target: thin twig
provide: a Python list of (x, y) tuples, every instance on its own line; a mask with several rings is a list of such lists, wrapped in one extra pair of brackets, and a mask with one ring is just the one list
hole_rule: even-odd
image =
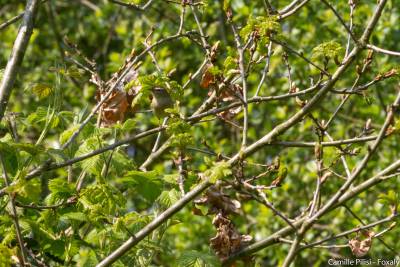
[[(6, 21), (1, 24), (0, 25), (0, 31), (1, 31), (10, 25), (16, 22), (22, 18), (24, 17), (25, 12), (23, 12), (10, 19)], [(42, 4), (48, 1), (49, 0), (42, 0), (41, 3)]]
[(344, 237), (352, 233), (353, 233), (369, 229), (381, 224), (385, 223), (390, 222), (399, 215), (398, 214), (396, 215), (391, 215), (385, 218), (370, 224), (354, 228), (350, 230), (341, 233), (312, 243), (305, 245), (300, 248), (301, 250), (314, 247), (323, 243), (334, 240), (339, 238)]
[[(382, 233), (381, 231), (380, 235), (377, 234), (373, 237), (376, 238), (377, 238), (380, 243), (381, 243), (393, 253), (393, 254), (398, 256), (399, 254), (391, 247), (387, 244), (386, 243), (383, 239), (379, 237)], [(343, 205), (344, 208), (355, 218), (364, 226), (367, 224), (355, 213), (346, 205)], [(389, 229), (390, 228), (384, 230), (384, 231)]]
[(228, 22), (232, 24), (231, 25), (235, 40), (237, 49), (239, 54), (239, 65), (240, 73), (242, 80), (243, 103), (243, 116), (244, 114), (243, 123), (242, 144), (242, 148), (246, 146), (247, 144), (248, 121), (248, 117), (247, 86), (247, 75), (245, 70), (244, 53), (244, 49), (242, 46), (241, 42), (240, 37), (235, 26), (231, 21)]
[(154, 0), (149, 0), (147, 3), (142, 6), (137, 5), (132, 3), (127, 3), (122, 1), (116, 0), (108, 0), (111, 2), (115, 4), (130, 8), (136, 10), (140, 11), (144, 11), (150, 6), (153, 1)]
[[(349, 0), (350, 12), (350, 22), (349, 29), (351, 33), (353, 29), (353, 23), (354, 15), (356, 4), (357, 3), (353, 0)], [(349, 55), (347, 54), (349, 54), (352, 36), (349, 32), (348, 35), (346, 47), (344, 59), (345, 58)]]
[(16, 22), (24, 16), (24, 12), (6, 21), (1, 24), (0, 25), (0, 31), (4, 29), (10, 25)]
[[(294, 14), (298, 11), (310, 1), (311, 0), (304, 0), (296, 6), (289, 9), (284, 13), (280, 13), (279, 17), (278, 15), (278, 20), (283, 20)], [(300, 1), (295, 0), (296, 4)]]
[(183, 3), (181, 9), (180, 22), (177, 34), (181, 34), (183, 30), (184, 23), (186, 10), (186, 5), (184, 4)]
[(289, 46), (287, 44), (277, 40), (271, 38), (271, 40), (272, 42), (277, 44), (281, 46), (285, 49), (301, 58), (308, 63), (316, 68), (323, 73), (329, 77), (331, 77), (331, 75), (323, 68), (317, 65), (307, 58), (301, 53), (298, 52)]
[[(14, 225), (17, 237), (18, 243), (20, 247), (22, 259), (23, 260), (22, 265), (23, 266), (28, 263), (27, 258), (27, 252), (24, 243), (19, 223), (18, 216), (16, 209), (15, 201), (13, 193), (10, 192), (9, 195), (11, 210), (11, 216), (14, 223)], [(8, 186), (10, 185), (10, 180), (8, 176), (3, 158), (3, 157), (0, 153), (0, 162), (3, 174), (3, 177), (5, 185)]]
[(354, 35), (350, 27), (345, 23), (343, 19), (337, 11), (329, 2), (325, 0), (320, 0), (330, 9), (331, 9), (342, 25), (346, 30), (347, 32), (351, 37), (356, 44), (358, 44), (358, 40)]
[(268, 51), (267, 55), (265, 59), (265, 66), (262, 73), (262, 76), (256, 90), (256, 92), (254, 96), (257, 97), (259, 93), (269, 71), (271, 57), (272, 55), (272, 43), (270, 40), (268, 47)]

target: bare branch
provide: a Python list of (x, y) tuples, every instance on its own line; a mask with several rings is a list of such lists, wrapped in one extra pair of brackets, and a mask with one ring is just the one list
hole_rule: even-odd
[(308, 63), (316, 68), (323, 73), (329, 77), (331, 76), (328, 72), (321, 67), (317, 65), (307, 58), (301, 53), (298, 52), (286, 44), (280, 41), (273, 39), (271, 39), (271, 41), (282, 46), (285, 49), (301, 58)]
[[(10, 204), (11, 208), (11, 215), (14, 225), (16, 233), (19, 246), (20, 246), (22, 259), (23, 260), (22, 265), (23, 266), (28, 263), (27, 258), (27, 252), (24, 243), (19, 223), (18, 216), (16, 209), (15, 201), (14, 197), (16, 197), (11, 193), (9, 193)], [(6, 186), (10, 186), (10, 180), (7, 173), (3, 159), (3, 157), (0, 153), (0, 162), (2, 170), (4, 181)]]
[(0, 25), (0, 31), (4, 29), (10, 25), (16, 22), (21, 19), (24, 15), (24, 12), (6, 21), (1, 24)]
[(288, 6), (290, 8), (288, 8), (283, 9), (287, 12), (285, 12), (280, 14), (278, 18), (279, 20), (283, 20), (290, 16), (294, 14), (298, 11), (310, 1), (311, 0), (304, 0), (296, 6), (292, 6), (293, 3), (297, 4), (300, 1), (295, 0)]
[(356, 44), (358, 43), (358, 40), (354, 35), (350, 27), (348, 26), (347, 25), (334, 7), (326, 0), (322, 0), (323, 3), (331, 9), (340, 22), (346, 30), (347, 32), (351, 37)]
[(185, 205), (191, 201), (200, 194), (211, 185), (211, 184), (206, 181), (204, 181), (197, 186), (169, 208), (162, 213), (157, 216), (154, 220), (143, 228), (133, 236), (126, 241), (117, 249), (108, 256), (101, 261), (96, 267), (104, 267), (109, 266), (116, 261), (129, 250), (148, 235), (154, 230), (164, 223), (171, 217), (176, 213), (182, 209)]
[(367, 48), (371, 49), (376, 52), (385, 54), (395, 56), (400, 56), (400, 52), (399, 52), (388, 50), (381, 48), (378, 47), (374, 45), (368, 44), (367, 43)]
[(142, 6), (137, 5), (132, 3), (127, 3), (122, 1), (116, 0), (108, 0), (111, 2), (115, 4), (130, 8), (135, 10), (142, 11), (146, 10), (151, 4), (153, 1), (154, 0), (149, 0), (147, 3)]
[[(311, 248), (321, 244), (327, 242), (343, 237), (345, 237), (350, 234), (353, 233), (369, 229), (374, 227), (378, 225), (393, 221), (393, 219), (394, 219), (400, 215), (398, 214), (393, 214), (389, 216), (383, 219), (382, 219), (370, 224), (358, 227), (352, 229), (330, 237), (305, 245), (300, 248), (302, 250), (309, 248)], [(373, 237), (378, 237), (378, 235), (377, 235)]]
[(29, 0), (27, 3), (23, 18), (22, 24), (20, 28), (13, 47), (12, 52), (4, 72), (3, 78), (0, 85), (0, 122), (3, 117), (8, 104), (9, 99), (18, 73), (19, 68), (21, 64), (31, 36), (33, 31), (34, 23), (40, 1), (38, 0)]

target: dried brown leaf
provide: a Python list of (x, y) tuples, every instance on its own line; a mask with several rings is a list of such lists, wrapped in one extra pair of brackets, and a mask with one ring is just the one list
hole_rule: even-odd
[(369, 251), (372, 245), (372, 239), (375, 234), (375, 233), (371, 231), (367, 231), (363, 233), (366, 238), (363, 240), (361, 240), (359, 236), (356, 237), (350, 240), (349, 241), (349, 245), (352, 252), (356, 257), (362, 257), (366, 255)]

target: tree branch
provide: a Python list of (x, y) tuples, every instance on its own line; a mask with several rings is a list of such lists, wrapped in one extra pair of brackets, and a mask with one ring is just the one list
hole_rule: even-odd
[(385, 54), (395, 56), (400, 56), (400, 52), (399, 52), (388, 50), (381, 48), (378, 47), (374, 45), (368, 44), (367, 43), (367, 48), (371, 49), (376, 52)]
[[(23, 260), (22, 265), (23, 266), (28, 263), (27, 258), (27, 253), (26, 249), (24, 245), (23, 237), (22, 236), (17, 213), (16, 208), (14, 197), (16, 197), (11, 193), (9, 193), (10, 202), (11, 208), (11, 215), (14, 225), (18, 242), (19, 246), (20, 246), (22, 259)], [(4, 181), (6, 186), (9, 186), (10, 182), (5, 166), (2, 155), (0, 153), (0, 162), (3, 174)]]
[(3, 78), (0, 85), (0, 122), (4, 115), (13, 87), (15, 81), (26, 50), (31, 36), (33, 31), (34, 23), (40, 1), (38, 0), (29, 0), (27, 3), (26, 8), (24, 13), (22, 25), (20, 26), (19, 31), (13, 46), (12, 52), (4, 72)]
[(157, 216), (152, 222), (148, 224), (142, 229), (133, 236), (126, 241), (119, 247), (108, 256), (101, 261), (96, 267), (104, 267), (109, 266), (116, 261), (123, 255), (143, 239), (162, 224), (166, 222), (167, 220), (184, 207), (191, 201), (200, 194), (211, 185), (208, 181), (204, 181), (197, 186), (169, 208), (162, 213)]

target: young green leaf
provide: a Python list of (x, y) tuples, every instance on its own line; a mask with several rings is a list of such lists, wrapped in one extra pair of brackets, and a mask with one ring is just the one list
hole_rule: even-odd
[(53, 93), (53, 89), (49, 86), (45, 84), (37, 84), (32, 87), (32, 92), (41, 99), (42, 99), (48, 96), (52, 93)]
[(225, 161), (221, 161), (213, 164), (215, 165), (204, 173), (205, 177), (207, 177), (210, 183), (216, 183), (217, 181), (222, 179), (232, 174), (231, 167), (230, 163), (229, 163)]

